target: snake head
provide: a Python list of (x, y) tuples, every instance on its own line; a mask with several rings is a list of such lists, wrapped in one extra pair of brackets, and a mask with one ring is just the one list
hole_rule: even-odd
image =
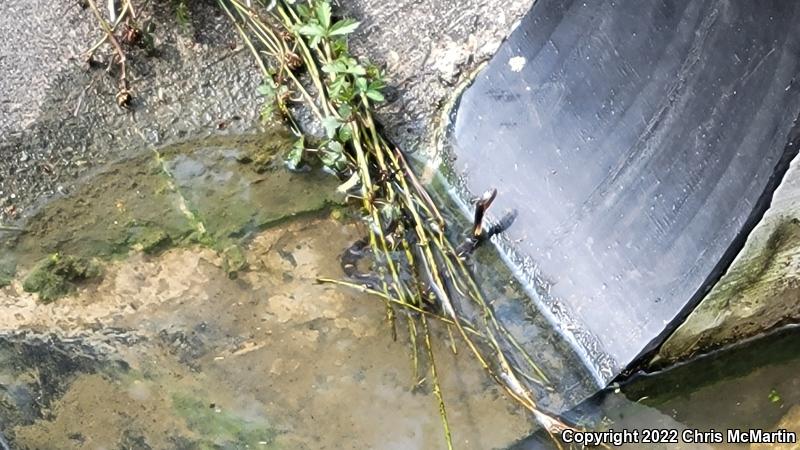
[(495, 199), (498, 191), (495, 188), (488, 190), (474, 203), (476, 203), (474, 216), (472, 233), (473, 237), (479, 237), (483, 232), (483, 219), (486, 211)]

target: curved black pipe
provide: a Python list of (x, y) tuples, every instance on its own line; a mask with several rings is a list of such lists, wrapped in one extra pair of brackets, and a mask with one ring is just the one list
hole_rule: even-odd
[(754, 2), (731, 0), (592, 0), (586, 1), (538, 0), (460, 101), (453, 131), (454, 182), (466, 198), (490, 185), (499, 188), (493, 211), (518, 210), (517, 222), (506, 233), (511, 241), (521, 241), (513, 250), (513, 260), (525, 272), (536, 271), (528, 280), (539, 306), (562, 327), (601, 386), (645, 359), (689, 312), (725, 271), (762, 215), (797, 150), (800, 103), (800, 3), (781, 0)]

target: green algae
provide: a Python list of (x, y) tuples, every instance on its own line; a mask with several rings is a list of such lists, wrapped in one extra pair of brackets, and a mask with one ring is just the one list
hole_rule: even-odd
[(210, 242), (217, 243), (217, 248), (224, 248), (243, 237), (301, 214), (320, 210), (330, 205), (341, 201), (341, 195), (335, 192), (340, 180), (320, 171), (301, 173), (289, 171), (283, 166), (282, 157), (290, 142), (285, 136), (280, 135), (272, 139), (256, 136), (245, 136), (232, 141), (211, 140), (204, 142), (201, 148), (190, 149), (183, 145), (160, 152), (164, 170), (168, 173), (196, 220), (201, 222)]
[(180, 242), (195, 230), (188, 218), (176, 207), (179, 197), (170, 187), (159, 166), (149, 154), (111, 164), (109, 169), (94, 176), (67, 196), (57, 199), (46, 205), (29, 222), (27, 232), (21, 236), (15, 251), (19, 256), (21, 266), (30, 266), (31, 261), (40, 259), (45, 255), (60, 252), (86, 258), (110, 259), (126, 255), (131, 248), (138, 245), (152, 250), (165, 240), (164, 234), (173, 242)]
[[(11, 282), (18, 265), (24, 274), (40, 261), (54, 254), (72, 255), (76, 258), (108, 260), (123, 258), (133, 251), (155, 254), (175, 246), (196, 244), (211, 247), (223, 253), (226, 272), (232, 277), (247, 266), (242, 255), (232, 250), (254, 233), (293, 217), (319, 211), (342, 200), (336, 189), (340, 180), (319, 170), (300, 173), (288, 170), (283, 163), (283, 156), (292, 143), (291, 135), (283, 130), (272, 130), (263, 134), (240, 136), (219, 136), (181, 143), (112, 163), (67, 194), (48, 203), (30, 219), (25, 231), (14, 238), (13, 249), (0, 258), (0, 287)], [(50, 300), (69, 292), (78, 279), (62, 281), (55, 277), (37, 273), (28, 286)]]
[(14, 280), (17, 270), (17, 256), (13, 250), (18, 234), (5, 232), (0, 231), (0, 289), (10, 285)]
[(134, 242), (136, 247), (146, 254), (154, 254), (168, 247), (172, 242), (172, 236), (165, 230), (157, 226), (153, 226), (149, 227), (139, 227), (138, 229), (134, 228), (131, 228), (132, 236), (129, 242)]
[(13, 280), (16, 273), (16, 262), (9, 254), (0, 255), (0, 288), (10, 285)]
[(272, 135), (270, 140), (266, 141), (262, 139), (254, 139), (245, 137), (238, 142), (239, 152), (237, 159), (238, 163), (246, 164), (254, 172), (258, 174), (283, 169), (283, 158), (292, 146), (294, 142), (292, 135), (287, 132), (276, 131)]
[(245, 270), (248, 265), (246, 257), (241, 247), (237, 245), (233, 245), (225, 250), (223, 253), (223, 270), (225, 271), (229, 278), (233, 279), (237, 278), (239, 272)]
[(254, 421), (249, 421), (230, 412), (218, 409), (215, 405), (202, 401), (194, 396), (175, 394), (172, 399), (175, 412), (185, 420), (187, 427), (200, 437), (195, 441), (196, 448), (203, 449), (234, 448), (255, 448), (272, 449), (277, 448), (274, 442), (278, 432), (265, 424)]
[(93, 261), (85, 258), (58, 254), (54, 254), (39, 262), (25, 279), (23, 285), (25, 291), (39, 294), (39, 298), (45, 302), (51, 302), (75, 290), (75, 283), (98, 277), (101, 273), (100, 267)]

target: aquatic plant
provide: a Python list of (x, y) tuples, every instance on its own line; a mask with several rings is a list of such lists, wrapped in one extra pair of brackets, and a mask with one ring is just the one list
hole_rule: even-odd
[[(330, 0), (281, 0), (255, 4), (250, 0), (217, 0), (255, 59), (265, 81), (257, 90), (266, 99), (260, 112), (264, 120), (282, 119), (292, 130), (296, 138), (285, 158), (289, 168), (300, 168), (305, 162), (320, 163), (343, 180), (339, 190), (358, 200), (369, 234), (367, 242), (375, 261), (379, 283), (370, 285), (335, 279), (319, 280), (369, 292), (386, 302), (386, 319), (395, 337), (399, 320), (407, 328), (411, 355), (419, 384), (429, 378), (438, 403), (447, 445), (452, 449), (452, 440), (436, 364), (430, 322), (434, 319), (444, 324), (455, 352), (455, 335), (459, 336), (487, 373), (511, 398), (531, 412), (548, 432), (557, 433), (569, 427), (556, 416), (543, 411), (537, 403), (531, 386), (549, 383), (532, 358), (499, 321), (449, 235), (446, 221), (424, 186), (418, 181), (403, 152), (383, 135), (373, 116), (373, 107), (385, 101), (383, 91), (386, 86), (383, 70), (351, 55), (346, 38), (360, 26), (356, 20), (335, 17)], [(125, 54), (115, 34), (122, 25), (126, 29), (120, 32), (128, 41), (144, 31), (136, 25), (136, 15), (131, 0), (123, 0), (119, 14), (111, 12), (111, 22), (105, 21), (94, 0), (87, 0), (105, 36), (87, 52), (89, 56), (107, 40), (117, 56), (111, 61), (119, 67), (118, 105), (126, 108), (132, 97), (125, 75)], [(301, 109), (309, 111), (323, 135), (309, 138), (296, 114)], [(178, 23), (185, 27), (189, 20), (185, 1), (177, 2)], [(229, 259), (227, 267), (232, 277), (237, 268), (236, 258)], [(420, 373), (425, 364), (431, 378)]]
[[(547, 432), (556, 433), (568, 428), (559, 418), (540, 409), (528, 383), (546, 384), (547, 380), (532, 359), (495, 317), (493, 310), (446, 232), (447, 224), (425, 188), (416, 178), (403, 153), (382, 135), (373, 117), (373, 105), (384, 101), (383, 90), (385, 84), (381, 69), (357, 59), (350, 53), (346, 39), (360, 24), (350, 19), (335, 19), (329, 0), (277, 1), (258, 11), (242, 0), (218, 0), (219, 5), (226, 11), (259, 65), (265, 80), (259, 91), (272, 100), (262, 111), (267, 118), (276, 110), (298, 136), (297, 143), (288, 156), (288, 163), (294, 167), (307, 158), (316, 158), (345, 181), (341, 187), (359, 200), (369, 232), (368, 243), (377, 263), (380, 282), (378, 287), (334, 279), (320, 279), (369, 292), (385, 300), (387, 321), (395, 336), (399, 310), (408, 330), (415, 369), (419, 371), (421, 354), (425, 354), (434, 394), (437, 398), (448, 448), (452, 448), (452, 440), (438, 376), (429, 321), (435, 318), (446, 324), (451, 337), (455, 331), (489, 375), (510, 397), (530, 411)], [(308, 147), (290, 105), (298, 101), (308, 108), (326, 134), (316, 146)]]
[(211, 406), (192, 395), (176, 393), (171, 396), (173, 406), (177, 414), (184, 418), (189, 429), (198, 436), (198, 441), (193, 444), (202, 449), (237, 448), (250, 448), (269, 449), (277, 447), (274, 443), (277, 431), (262, 423), (248, 421), (230, 412), (218, 410), (213, 403)]
[(74, 289), (75, 282), (98, 277), (101, 271), (98, 265), (92, 261), (84, 258), (56, 253), (40, 261), (23, 282), (23, 289), (28, 292), (38, 293), (41, 300), (47, 303), (63, 296)]

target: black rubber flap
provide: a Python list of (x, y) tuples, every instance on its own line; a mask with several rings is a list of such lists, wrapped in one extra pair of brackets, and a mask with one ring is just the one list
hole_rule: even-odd
[(492, 212), (516, 209), (519, 217), (507, 233), (506, 255), (527, 279), (540, 304), (584, 356), (599, 382), (608, 382), (665, 336), (727, 267), (763, 211), (796, 150), (791, 142), (800, 105), (800, 2), (788, 0), (745, 1), (635, 0), (595, 1), (539, 0), (461, 99), (452, 133), (453, 165), (463, 197), (495, 186), (500, 191)]

